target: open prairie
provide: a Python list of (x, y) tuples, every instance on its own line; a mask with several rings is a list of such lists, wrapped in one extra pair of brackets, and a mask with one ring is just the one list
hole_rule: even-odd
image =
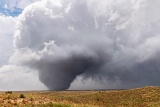
[(117, 90), (89, 91), (33, 91), (13, 92), (9, 91), (5, 92), (0, 92), (0, 106), (3, 107), (160, 107), (160, 87), (146, 87), (142, 88), (139, 88), (127, 90)]

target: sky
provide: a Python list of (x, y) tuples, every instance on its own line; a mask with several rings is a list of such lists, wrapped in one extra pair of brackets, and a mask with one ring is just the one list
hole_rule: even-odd
[(160, 64), (159, 48), (160, 44), (160, 17), (159, 10), (160, 1), (156, 0), (148, 1), (150, 0), (103, 0), (99, 1), (95, 0), (18, 0), (1, 0), (0, 5), (0, 86), (0, 90), (62, 90), (69, 89), (73, 90), (100, 89), (124, 89), (148, 86), (159, 86)]

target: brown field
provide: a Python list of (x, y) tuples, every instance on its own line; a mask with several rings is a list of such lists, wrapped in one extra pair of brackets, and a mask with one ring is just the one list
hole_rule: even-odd
[(145, 88), (141, 88), (126, 90), (119, 90), (99, 91), (38, 91), (20, 92), (9, 92), (11, 91), (5, 92), (0, 92), (0, 107), (160, 107), (160, 87), (143, 87)]

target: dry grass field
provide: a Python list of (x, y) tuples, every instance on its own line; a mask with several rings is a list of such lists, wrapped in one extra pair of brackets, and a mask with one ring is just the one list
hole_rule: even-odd
[(141, 88), (126, 90), (122, 90), (96, 91), (41, 91), (23, 92), (0, 92), (0, 107), (160, 107), (160, 87), (143, 87), (145, 88)]

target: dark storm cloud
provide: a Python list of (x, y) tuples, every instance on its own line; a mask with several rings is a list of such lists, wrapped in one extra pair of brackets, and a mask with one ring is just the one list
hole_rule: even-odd
[(68, 89), (70, 85), (70, 84), (76, 77), (76, 76), (88, 71), (92, 71), (92, 72), (98, 69), (104, 62), (103, 63), (101, 59), (100, 61), (96, 59), (92, 56), (76, 55), (71, 55), (70, 57), (61, 59), (60, 57), (59, 59), (49, 62), (48, 62), (41, 60), (38, 65), (39, 65), (38, 67), (40, 79), (49, 89), (58, 90)]
[[(27, 7), (19, 18), (19, 23), (17, 23), (17, 28), (15, 35), (14, 43), (17, 49), (17, 51), (12, 57), (10, 61), (21, 65), (25, 65), (31, 68), (38, 70), (40, 81), (46, 85), (50, 90), (59, 90), (68, 89), (70, 85), (79, 75), (83, 77), (83, 79), (91, 78), (99, 81), (106, 80), (106, 82), (116, 82), (122, 86), (130, 88), (130, 87), (134, 87), (148, 85), (160, 85), (158, 77), (160, 70), (158, 65), (160, 64), (158, 54), (160, 50), (159, 49), (160, 32), (158, 29), (160, 25), (159, 23), (160, 15), (156, 15), (160, 6), (156, 5), (160, 3), (158, 0), (153, 3), (141, 0), (121, 0), (123, 1), (105, 0), (100, 1), (92, 0), (69, 0), (64, 1), (62, 0), (45, 0), (33, 4)], [(155, 12), (151, 12), (153, 9)]]

